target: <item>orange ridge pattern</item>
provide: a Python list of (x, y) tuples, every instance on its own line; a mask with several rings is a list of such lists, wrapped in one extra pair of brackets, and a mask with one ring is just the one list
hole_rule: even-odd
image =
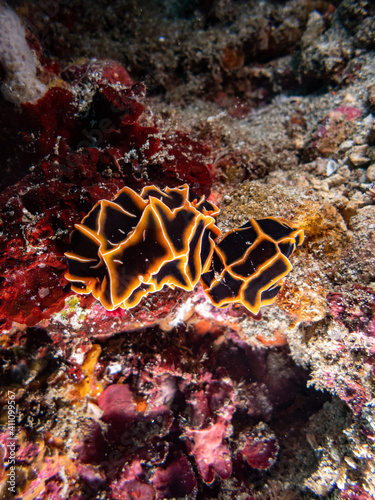
[(98, 202), (80, 224), (76, 224), (70, 238), (70, 249), (66, 254), (69, 270), (65, 276), (71, 283), (72, 290), (80, 294), (92, 294), (106, 309), (111, 310), (118, 308), (129, 309), (139, 304), (143, 297), (161, 290), (165, 286), (192, 291), (200, 280), (206, 293), (216, 307), (225, 307), (232, 303), (241, 303), (256, 315), (261, 306), (273, 303), (280, 288), (280, 281), (293, 268), (288, 258), (303, 241), (303, 231), (291, 227), (284, 221), (271, 217), (256, 221), (252, 219), (241, 228), (232, 230), (222, 237), (215, 218), (219, 212), (218, 207), (203, 197), (198, 198), (191, 194), (188, 184), (177, 187), (160, 189), (154, 186), (146, 186), (139, 194), (125, 186), (112, 201), (102, 200)]
[(206, 293), (216, 307), (226, 307), (233, 303), (241, 303), (254, 314), (258, 313), (261, 306), (273, 304), (281, 287), (282, 280), (293, 268), (288, 258), (304, 240), (304, 230), (291, 228), (287, 223), (273, 216), (258, 220), (251, 218), (249, 222), (239, 228), (230, 231), (216, 241), (210, 271), (202, 275), (201, 282)]

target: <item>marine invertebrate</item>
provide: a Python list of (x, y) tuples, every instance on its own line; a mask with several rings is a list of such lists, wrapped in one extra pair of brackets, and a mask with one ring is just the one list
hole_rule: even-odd
[(35, 102), (46, 92), (47, 88), (36, 76), (36, 64), (34, 55), (27, 44), (25, 37), (25, 30), (18, 16), (11, 8), (0, 2), (0, 63), (5, 69), (7, 76), (7, 80), (1, 84), (1, 91), (5, 99), (17, 105), (27, 102)]
[(186, 184), (177, 188), (167, 188), (161, 190), (154, 186), (146, 186), (139, 195), (128, 187), (123, 188), (112, 201), (103, 200), (99, 201), (81, 223), (76, 225), (71, 237), (71, 250), (65, 254), (68, 258), (69, 270), (65, 277), (72, 282), (72, 289), (79, 293), (92, 293), (109, 311), (119, 307), (126, 309), (136, 306), (144, 296), (162, 289), (164, 285), (190, 290), (197, 284), (202, 273), (208, 270), (214, 248), (214, 240), (220, 233), (213, 216), (219, 211), (215, 205), (207, 201), (203, 195), (199, 200), (189, 192), (189, 188)]
[(128, 309), (137, 305), (144, 296), (161, 290), (165, 285), (173, 289), (176, 287), (191, 291), (200, 279), (206, 293), (215, 306), (221, 307), (240, 302), (256, 315), (261, 306), (273, 303), (281, 287), (280, 281), (293, 268), (288, 258), (303, 241), (304, 233), (273, 217), (257, 220), (252, 219), (240, 228), (229, 231), (223, 238), (215, 242), (221, 233), (215, 223), (214, 217), (220, 210), (203, 196), (199, 199), (190, 193), (188, 184), (176, 188), (166, 188), (162, 190), (154, 186), (146, 186), (139, 195), (128, 187), (123, 188), (112, 201), (100, 200), (70, 235), (70, 251), (65, 253), (70, 271), (64, 276), (72, 283), (71, 288), (79, 294), (93, 294), (109, 311), (118, 308)]
[[(187, 182), (198, 196), (209, 194), (212, 182), (208, 166), (210, 149), (206, 144), (177, 130), (164, 137), (157, 127), (141, 125), (138, 120), (143, 110), (142, 99), (143, 86), (137, 84), (130, 88), (131, 81), (124, 68), (110, 61), (96, 61), (95, 64), (67, 68), (63, 74), (64, 88), (52, 87), (34, 105), (30, 102), (21, 104), (21, 110), (0, 99), (0, 147), (4, 168), (0, 180), (0, 219), (7, 229), (0, 238), (0, 324), (9, 329), (12, 321), (33, 326), (43, 319), (47, 319), (64, 307), (64, 299), (71, 293), (65, 279), (66, 264), (64, 255), (74, 223), (80, 220), (98, 200), (105, 198), (111, 200), (124, 185), (137, 189), (144, 187), (146, 178), (149, 183), (160, 182), (173, 188)], [(152, 312), (162, 317), (167, 303), (154, 296)], [(178, 289), (169, 293), (175, 297), (180, 293)], [(149, 320), (152, 315), (145, 315), (144, 320)], [(85, 114), (78, 112), (84, 107)]]
[(241, 303), (254, 314), (258, 313), (261, 306), (272, 304), (281, 287), (280, 280), (290, 272), (292, 266), (288, 258), (303, 241), (304, 237), (303, 230), (293, 228), (286, 223), (273, 217), (258, 220), (252, 219), (238, 229), (234, 229), (228, 232), (219, 242), (215, 243), (215, 247), (210, 271), (202, 275), (201, 282), (206, 293), (214, 304), (219, 307), (225, 307), (232, 303)]

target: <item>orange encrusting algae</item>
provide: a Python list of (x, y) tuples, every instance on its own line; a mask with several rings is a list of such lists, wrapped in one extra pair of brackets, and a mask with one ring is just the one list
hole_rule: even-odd
[(95, 343), (88, 352), (82, 367), (82, 372), (83, 378), (81, 381), (74, 385), (70, 392), (73, 400), (77, 400), (82, 401), (87, 396), (96, 399), (103, 390), (102, 383), (98, 381), (95, 375), (95, 370), (101, 351), (101, 347)]

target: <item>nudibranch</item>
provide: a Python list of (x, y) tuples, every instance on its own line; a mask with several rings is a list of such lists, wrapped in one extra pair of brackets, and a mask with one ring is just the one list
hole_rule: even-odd
[(65, 276), (71, 283), (72, 290), (80, 294), (92, 294), (106, 309), (111, 310), (118, 308), (129, 309), (137, 305), (143, 297), (161, 290), (164, 286), (192, 290), (200, 280), (205, 292), (215, 306), (225, 307), (232, 303), (240, 303), (256, 315), (261, 306), (272, 304), (281, 287), (281, 281), (292, 268), (289, 258), (296, 248), (303, 243), (304, 235), (303, 230), (291, 227), (288, 223), (273, 217), (250, 221), (238, 229), (234, 229), (222, 236), (215, 219), (219, 211), (218, 207), (203, 197), (194, 197), (187, 184), (177, 187), (160, 189), (154, 186), (146, 186), (139, 194), (125, 186), (112, 201), (102, 200), (98, 202), (80, 224), (76, 224), (70, 238), (70, 249), (66, 254), (69, 270)]
[(126, 309), (136, 306), (144, 296), (159, 291), (165, 285), (171, 288), (177, 287), (187, 290), (192, 290), (198, 282), (202, 274), (209, 270), (214, 249), (214, 241), (220, 234), (214, 218), (219, 212), (218, 207), (206, 200), (204, 196), (199, 199), (190, 193), (188, 184), (175, 188), (166, 188), (162, 190), (154, 186), (146, 186), (139, 194), (125, 186), (112, 201), (102, 200), (98, 202), (80, 224), (76, 224), (70, 238), (70, 249), (66, 254), (69, 270), (65, 276), (71, 283), (72, 290), (81, 294), (92, 293), (106, 309), (111, 310), (120, 307)]
[(287, 223), (273, 217), (269, 217), (259, 220), (252, 219), (238, 229), (231, 230), (216, 242), (210, 270), (202, 274), (201, 281), (202, 286), (214, 305), (218, 307), (225, 307), (232, 303), (240, 303), (253, 313), (257, 314), (261, 306), (272, 304), (281, 288), (281, 280), (292, 270), (292, 265), (288, 259), (297, 247), (302, 244), (304, 237), (304, 230), (291, 228)]

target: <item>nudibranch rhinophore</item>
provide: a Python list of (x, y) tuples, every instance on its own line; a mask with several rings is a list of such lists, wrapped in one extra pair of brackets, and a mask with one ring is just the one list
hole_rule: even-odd
[(98, 202), (80, 224), (76, 224), (70, 238), (70, 249), (66, 254), (69, 270), (65, 276), (71, 283), (72, 290), (80, 294), (92, 294), (106, 309), (111, 310), (118, 308), (129, 309), (137, 305), (143, 297), (161, 290), (164, 286), (193, 290), (199, 280), (212, 303), (218, 307), (225, 307), (232, 303), (241, 303), (253, 313), (257, 315), (261, 306), (274, 303), (281, 286), (281, 281), (293, 267), (288, 258), (304, 240), (303, 230), (294, 228), (284, 221), (271, 217), (258, 220), (251, 219), (240, 228), (231, 230), (222, 237), (214, 217), (219, 213), (218, 207), (203, 197), (198, 198), (191, 194), (187, 184), (177, 187), (160, 189), (154, 186), (145, 186), (139, 194), (127, 187), (123, 188), (112, 201), (102, 200)]

